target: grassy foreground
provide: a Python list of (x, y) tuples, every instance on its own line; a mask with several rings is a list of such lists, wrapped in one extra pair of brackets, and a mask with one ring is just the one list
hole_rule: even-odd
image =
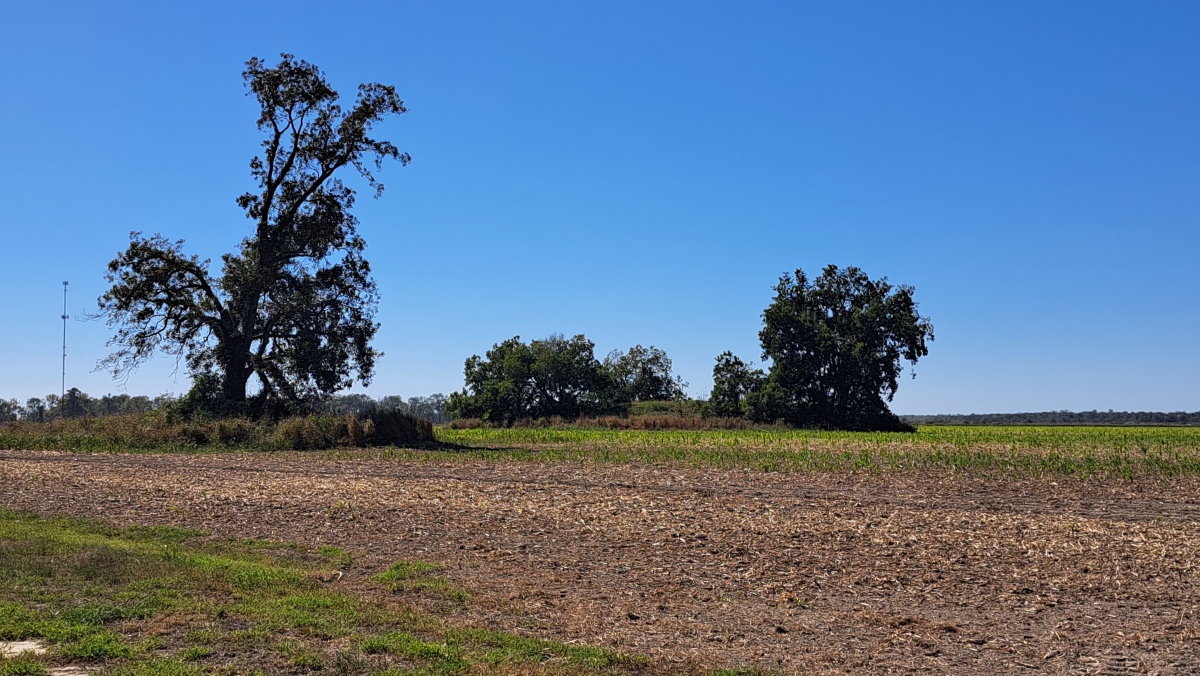
[(117, 528), (93, 521), (45, 519), (0, 509), (0, 640), (38, 639), (50, 645), (48, 654), (0, 657), (0, 676), (47, 674), (53, 665), (78, 665), (112, 674), (141, 675), (320, 673), (334, 674), (621, 673), (637, 667), (638, 659), (599, 648), (568, 645), (501, 632), (460, 627), (447, 620), (469, 603), (468, 594), (437, 574), (438, 566), (424, 562), (398, 562), (374, 577), (367, 594), (341, 591), (329, 583), (341, 576), (334, 569), (353, 566), (352, 554), (331, 547), (309, 552), (298, 546), (259, 541), (218, 542), (201, 539), (201, 533), (172, 527)]
[[(1033, 475), (1096, 476), (1126, 478), (1145, 475), (1174, 476), (1200, 473), (1200, 428), (1124, 427), (926, 426), (914, 434), (839, 432), (775, 429), (664, 431), (574, 428), (570, 427), (528, 428), (435, 429), (438, 441), (466, 448), (469, 455), (482, 456), (499, 452), (509, 458), (550, 461), (589, 461), (609, 463), (676, 463), (694, 467), (739, 468), (781, 472), (942, 470)], [(390, 452), (394, 457), (418, 457), (424, 454), (398, 449)]]

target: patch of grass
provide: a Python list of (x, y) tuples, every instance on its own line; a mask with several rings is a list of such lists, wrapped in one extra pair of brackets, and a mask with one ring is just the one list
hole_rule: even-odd
[(16, 656), (7, 658), (0, 657), (0, 676), (43, 676), (49, 674), (49, 669), (38, 657), (29, 653), (22, 653)]
[(133, 526), (117, 531), (126, 538), (136, 541), (142, 541), (165, 545), (169, 544), (178, 545), (188, 540), (207, 535), (203, 531), (169, 525), (156, 525), (154, 526)]
[(460, 657), (460, 648), (449, 644), (426, 641), (404, 632), (394, 632), (386, 635), (367, 638), (360, 642), (360, 649), (366, 654), (372, 655), (381, 654), (393, 654), (408, 660), (427, 663), (428, 668), (436, 673), (455, 673), (467, 669), (470, 665)]
[(444, 633), (442, 642), (424, 640), (407, 633), (399, 632), (362, 639), (360, 649), (367, 654), (394, 654), (414, 660), (429, 662), (430, 666), (445, 674), (468, 668), (471, 664), (482, 664), (492, 668), (536, 664), (555, 660), (570, 666), (594, 668), (607, 668), (640, 664), (642, 659), (601, 648), (586, 646), (571, 646), (558, 642), (481, 629), (451, 629)]
[(424, 577), (441, 568), (437, 565), (420, 561), (397, 561), (375, 577), (378, 581), (386, 583), (394, 583)]
[(465, 603), (469, 598), (469, 594), (464, 590), (456, 586), (444, 577), (433, 575), (441, 567), (426, 562), (416, 561), (398, 561), (376, 576), (375, 580), (388, 584), (393, 592), (412, 591), (434, 593), (459, 604)]
[(239, 606), (238, 611), (254, 619), (259, 626), (269, 631), (293, 630), (303, 634), (327, 640), (347, 636), (355, 633), (360, 625), (369, 624), (371, 619), (360, 612), (361, 603), (354, 597), (343, 594), (318, 590), (312, 590), (307, 592), (290, 594), (268, 599), (254, 599)]
[[(565, 645), (498, 632), (455, 627), (439, 616), (406, 604), (406, 600), (466, 603), (467, 593), (436, 574), (440, 567), (423, 561), (400, 561), (375, 577), (382, 588), (361, 596), (323, 587), (329, 563), (342, 564), (352, 554), (335, 548), (312, 552), (294, 545), (256, 541), (210, 542), (197, 532), (170, 528), (117, 528), (100, 522), (65, 519), (45, 519), (0, 509), (0, 636), (5, 640), (41, 638), (51, 644), (51, 659), (95, 665), (112, 674), (188, 676), (215, 669), (225, 673), (279, 673), (320, 670), (324, 673), (407, 673), (456, 674), (557, 659), (555, 673), (611, 673), (613, 665), (632, 664), (624, 657), (599, 649)], [(0, 674), (44, 673), (45, 659), (23, 657), (0, 660)], [(386, 590), (404, 591), (403, 597), (378, 593)]]
[(55, 653), (69, 659), (88, 661), (106, 661), (132, 657), (134, 650), (123, 638), (108, 630), (103, 630), (86, 634), (75, 641), (66, 643), (58, 647)]
[(179, 653), (179, 659), (186, 662), (199, 661), (204, 659), (212, 655), (212, 651), (209, 647), (197, 645), (187, 648)]
[(199, 676), (205, 672), (197, 666), (188, 664), (175, 659), (151, 659), (135, 664), (128, 664), (117, 667), (108, 672), (112, 676)]
[(601, 668), (627, 664), (636, 664), (640, 660), (624, 654), (598, 647), (569, 645), (558, 642), (481, 629), (457, 629), (447, 633), (453, 643), (471, 646), (483, 650), (483, 661), (491, 666), (499, 666), (538, 663), (558, 658), (572, 665)]
[(346, 569), (352, 567), (353, 563), (353, 559), (352, 555), (339, 547), (331, 546), (321, 546), (318, 551), (321, 555), (325, 557), (331, 564), (340, 569)]

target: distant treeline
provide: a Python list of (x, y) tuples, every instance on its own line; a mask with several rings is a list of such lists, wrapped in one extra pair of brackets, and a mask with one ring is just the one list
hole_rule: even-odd
[(1156, 412), (1092, 411), (1073, 412), (1065, 411), (977, 414), (904, 415), (899, 417), (910, 424), (919, 425), (1123, 425), (1168, 425), (1185, 426), (1200, 425), (1200, 412)]
[(107, 416), (143, 413), (165, 408), (177, 400), (172, 395), (166, 394), (155, 397), (106, 394), (101, 397), (93, 397), (75, 388), (70, 388), (64, 397), (51, 393), (42, 398), (36, 397), (30, 398), (23, 404), (16, 399), (0, 399), (0, 422), (21, 420), (33, 422), (47, 422), (60, 419)]
[[(0, 399), (0, 422), (11, 421), (50, 422), (55, 420), (143, 413), (170, 408), (180, 400), (176, 397), (167, 393), (156, 397), (105, 394), (101, 397), (93, 397), (73, 387), (62, 397), (52, 393), (43, 398), (30, 398), (23, 404), (17, 399)], [(445, 410), (447, 396), (439, 393), (424, 397), (411, 397), (406, 399), (398, 395), (388, 395), (377, 400), (362, 394), (337, 395), (318, 403), (311, 412), (340, 414), (351, 413), (362, 416), (375, 411), (397, 411), (438, 424), (447, 422), (449, 417)]]
[(406, 399), (398, 395), (389, 395), (376, 400), (367, 395), (359, 394), (338, 395), (330, 397), (321, 407), (322, 411), (341, 414), (348, 413), (364, 415), (376, 410), (398, 411), (437, 424), (447, 423), (451, 419), (445, 408), (448, 398), (439, 392), (425, 397), (411, 397)]

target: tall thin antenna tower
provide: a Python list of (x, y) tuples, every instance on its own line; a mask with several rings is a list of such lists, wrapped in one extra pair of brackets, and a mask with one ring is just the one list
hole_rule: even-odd
[(63, 322), (62, 359), (62, 379), (60, 399), (60, 407), (65, 397), (65, 380), (67, 348), (66, 344), (67, 324), (69, 317), (67, 313), (67, 296), (69, 281), (63, 281), (64, 301), (62, 318)]

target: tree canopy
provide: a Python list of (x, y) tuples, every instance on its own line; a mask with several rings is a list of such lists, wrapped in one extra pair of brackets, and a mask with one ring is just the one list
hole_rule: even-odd
[(710, 409), (720, 415), (736, 415), (740, 412), (756, 422), (784, 422), (798, 427), (861, 430), (901, 430), (912, 429), (887, 409), (898, 387), (903, 360), (914, 364), (928, 354), (927, 343), (935, 338), (930, 320), (919, 315), (911, 286), (894, 287), (884, 278), (872, 281), (860, 268), (828, 266), (811, 282), (802, 270), (782, 276), (775, 288), (775, 298), (763, 313), (763, 327), (759, 334), (763, 360), (771, 360), (767, 374), (752, 369), (728, 351), (717, 358)]
[(764, 358), (772, 361), (763, 389), (750, 396), (751, 416), (760, 420), (777, 419), (802, 427), (871, 430), (896, 430), (908, 428), (887, 407), (898, 387), (903, 359), (913, 364), (928, 354), (927, 343), (933, 340), (933, 328), (928, 318), (920, 317), (911, 286), (892, 287), (885, 278), (871, 280), (860, 268), (829, 265), (812, 283), (801, 269), (780, 278), (774, 300), (763, 313), (763, 327), (759, 334)]
[(765, 376), (761, 369), (752, 369), (750, 365), (734, 355), (729, 350), (717, 356), (713, 371), (713, 386), (709, 401), (708, 414), (719, 417), (746, 417), (749, 412), (749, 400), (752, 394), (761, 389)]
[[(249, 167), (257, 188), (236, 198), (254, 227), (234, 252), (223, 255), (220, 276), (210, 271), (210, 261), (184, 254), (183, 241), (132, 232), (130, 246), (108, 265), (107, 281), (112, 285), (99, 299), (100, 313), (116, 331), (108, 346), (117, 348), (102, 363), (118, 378), (160, 351), (181, 358), (196, 380), (195, 397), (202, 406), (226, 412), (252, 412), (316, 399), (360, 381), (370, 383), (378, 353), (369, 345), (379, 326), (374, 320), (378, 297), (352, 208), (356, 193), (338, 178), (348, 166), (365, 179), (377, 196), (384, 190), (371, 171), (389, 157), (407, 165), (411, 158), (389, 142), (371, 136), (375, 122), (406, 111), (393, 86), (360, 84), (353, 107), (345, 111), (319, 68), (285, 53), (274, 68), (254, 57), (247, 62), (243, 81), (261, 109), (256, 125), (264, 133), (263, 152), (252, 159)], [(259, 388), (252, 406), (247, 406), (247, 389), (253, 376)]]
[(619, 350), (614, 350), (605, 358), (602, 369), (608, 378), (615, 395), (614, 399), (619, 406), (626, 406), (632, 402), (672, 400), (682, 396), (686, 384), (672, 374), (672, 362), (664, 351), (653, 346), (646, 348), (639, 344), (623, 353)]
[(636, 345), (626, 353), (614, 351), (601, 363), (594, 355), (594, 343), (581, 334), (570, 338), (557, 334), (526, 344), (517, 336), (497, 344), (482, 357), (474, 355), (465, 361), (465, 387), (462, 392), (452, 393), (444, 409), (456, 418), (478, 418), (496, 424), (511, 424), (517, 420), (558, 417), (574, 419), (586, 416), (625, 413), (631, 402), (673, 398), (681, 395), (683, 384), (671, 374), (671, 361), (663, 350)]
[(70, 388), (62, 398), (57, 394), (49, 394), (44, 398), (30, 397), (23, 406), (15, 399), (5, 400), (0, 398), (0, 422), (18, 420), (33, 422), (45, 422), (64, 418), (93, 417), (142, 413), (163, 408), (171, 404), (175, 399), (167, 393), (152, 399), (144, 395), (110, 394), (95, 398), (76, 388)]

